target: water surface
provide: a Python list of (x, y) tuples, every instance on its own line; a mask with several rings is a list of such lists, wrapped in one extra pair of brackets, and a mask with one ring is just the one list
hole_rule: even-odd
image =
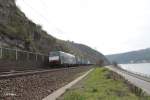
[(149, 76), (150, 78), (150, 63), (141, 63), (139, 64), (120, 64), (121, 67), (126, 70), (136, 73), (143, 75)]

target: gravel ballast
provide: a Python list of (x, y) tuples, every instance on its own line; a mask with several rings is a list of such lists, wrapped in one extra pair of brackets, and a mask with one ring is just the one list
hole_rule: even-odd
[(76, 67), (78, 68), (74, 68), (64, 69), (52, 72), (43, 73), (32, 75), (25, 76), (13, 78), (0, 80), (0, 100), (41, 100), (45, 97), (50, 94), (57, 89), (65, 85), (73, 80), (77, 77), (82, 73), (90, 69), (90, 67)]

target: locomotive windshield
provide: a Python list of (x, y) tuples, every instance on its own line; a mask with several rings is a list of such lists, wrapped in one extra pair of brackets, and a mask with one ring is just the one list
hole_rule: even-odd
[(50, 56), (59, 56), (59, 52), (50, 52)]

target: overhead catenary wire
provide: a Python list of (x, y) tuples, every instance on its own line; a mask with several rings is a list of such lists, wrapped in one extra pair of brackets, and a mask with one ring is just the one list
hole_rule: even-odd
[(47, 14), (50, 12), (46, 9), (48, 9), (48, 5), (43, 1), (45, 0), (39, 0), (43, 8), (43, 11)]
[[(40, 12), (30, 4), (26, 1), (28, 0), (22, 0), (22, 1), (24, 5), (25, 6), (29, 9), (33, 11), (31, 12), (35, 13), (31, 15), (34, 16), (37, 21), (36, 20), (37, 24), (42, 24), (46, 27), (44, 27), (47, 32), (48, 30), (48, 33), (55, 34), (59, 34), (55, 31), (60, 28), (56, 27), (54, 24), (53, 25), (51, 21), (48, 21), (50, 20), (46, 17)], [(39, 1), (41, 6), (43, 6), (40, 8), (43, 8), (43, 12), (44, 10), (47, 15), (49, 13), (47, 9), (49, 9), (46, 7), (48, 7), (46, 3), (44, 1), (40, 0), (37, 1)], [(34, 18), (32, 17), (31, 17), (32, 19)], [(47, 25), (44, 24), (45, 22), (46, 24)]]
[[(37, 19), (42, 18), (50, 26), (54, 27), (54, 25), (51, 24), (53, 22), (50, 22), (45, 16), (43, 16), (43, 14), (41, 14), (40, 12), (36, 10), (35, 8), (31, 6), (30, 4), (28, 4), (25, 0), (22, 0), (26, 6), (30, 8), (30, 10), (32, 10), (35, 14), (38, 15), (36, 16)], [(45, 9), (47, 9), (45, 8)], [(37, 16), (39, 16), (37, 17)], [(38, 18), (38, 17), (40, 17)], [(41, 1), (40, 1), (41, 2)], [(44, 10), (45, 11), (45, 10)]]

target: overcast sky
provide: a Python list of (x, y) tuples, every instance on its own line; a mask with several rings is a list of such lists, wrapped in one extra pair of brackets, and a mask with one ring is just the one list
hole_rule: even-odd
[(111, 54), (146, 48), (150, 47), (150, 0), (17, 0), (17, 4), (26, 15), (30, 19), (34, 21), (35, 23), (40, 24), (43, 28), (45, 30), (50, 34), (60, 39), (66, 40), (70, 40), (78, 43), (82, 43), (87, 45), (105, 54)]

